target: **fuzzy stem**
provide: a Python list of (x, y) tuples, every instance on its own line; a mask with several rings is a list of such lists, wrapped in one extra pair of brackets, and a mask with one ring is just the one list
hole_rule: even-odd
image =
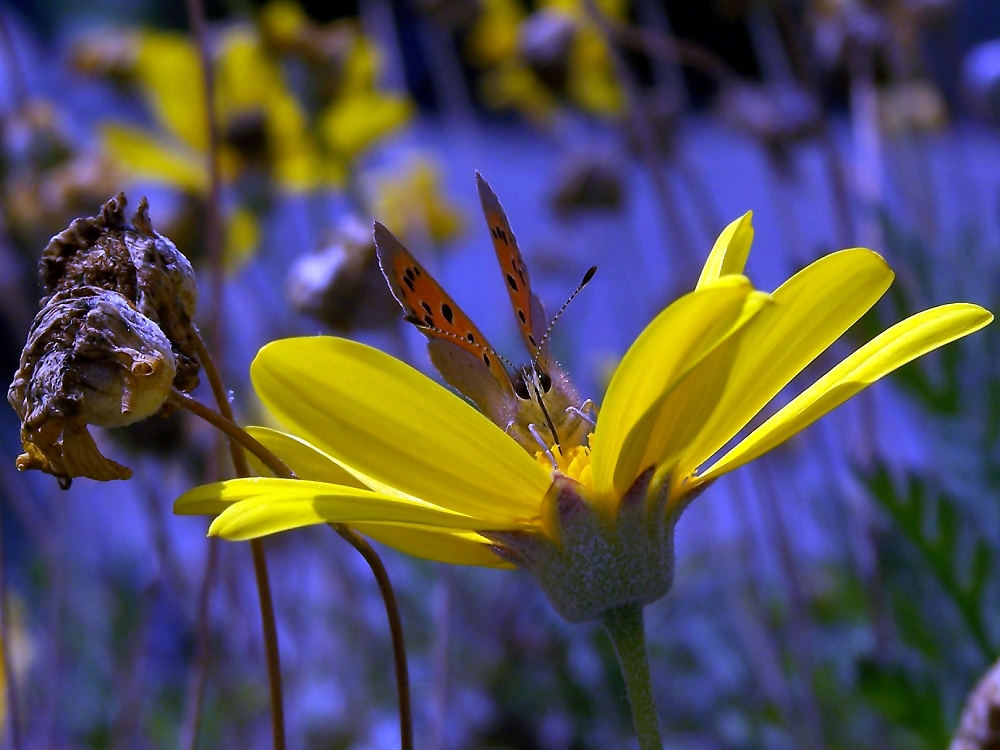
[(663, 750), (660, 728), (652, 687), (648, 655), (644, 639), (643, 607), (638, 604), (628, 604), (605, 612), (602, 619), (604, 627), (612, 642), (624, 677), (636, 732), (638, 737), (640, 750)]

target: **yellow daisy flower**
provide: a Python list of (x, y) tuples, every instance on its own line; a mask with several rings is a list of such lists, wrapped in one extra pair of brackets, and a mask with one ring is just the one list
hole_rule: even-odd
[(346, 523), (382, 542), (417, 556), (454, 563), (480, 565), (513, 564), (530, 572), (558, 612), (569, 621), (602, 620), (622, 667), (641, 750), (662, 749), (643, 631), (643, 607), (668, 593), (674, 577), (674, 528), (683, 509), (716, 478), (764, 454), (897, 367), (988, 324), (993, 316), (978, 305), (958, 303), (928, 309), (894, 325), (843, 361), (718, 458), (713, 458), (799, 373), (880, 299), (894, 276), (881, 257), (866, 249), (843, 250), (813, 262), (770, 294), (755, 291), (743, 272), (753, 235), (749, 213), (729, 225), (714, 246), (695, 289), (663, 310), (632, 344), (615, 371), (587, 445), (545, 445), (533, 455), (464, 400), (407, 365), (369, 346), (333, 337), (287, 339), (264, 346), (251, 366), (251, 379), (264, 405), (295, 434), (257, 429), (254, 434), (301, 477), (236, 479), (195, 488), (176, 501), (175, 513), (217, 514), (209, 533), (238, 541), (318, 523)]
[(534, 574), (561, 614), (572, 620), (592, 619), (620, 605), (651, 602), (668, 591), (673, 575), (673, 527), (682, 509), (711, 481), (769, 451), (886, 374), (936, 348), (987, 325), (993, 316), (978, 305), (960, 303), (931, 308), (896, 324), (847, 358), (718, 458), (712, 459), (799, 373), (867, 311), (888, 288), (894, 275), (880, 256), (866, 249), (843, 250), (815, 261), (768, 295), (755, 291), (743, 272), (753, 235), (749, 213), (728, 226), (714, 246), (695, 290), (672, 303), (647, 326), (623, 357), (610, 382), (588, 445), (552, 452), (558, 469), (542, 451), (532, 456), (464, 400), (401, 361), (363, 344), (332, 337), (286, 339), (265, 345), (251, 365), (252, 381), (261, 400), (291, 433), (257, 429), (255, 435), (290, 465), (302, 481), (263, 477), (214, 483), (187, 492), (174, 506), (179, 514), (218, 514), (210, 533), (238, 541), (317, 523), (349, 523), (382, 542), (423, 558), (471, 565), (521, 564)]

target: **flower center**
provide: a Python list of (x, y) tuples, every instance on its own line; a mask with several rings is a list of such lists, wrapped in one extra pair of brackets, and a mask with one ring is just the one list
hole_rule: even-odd
[(548, 469), (552, 469), (552, 462), (554, 458), (558, 472), (586, 486), (590, 486), (591, 467), (590, 456), (590, 447), (583, 445), (568, 448), (565, 455), (559, 446), (554, 446), (550, 449), (549, 454), (543, 451), (537, 451), (535, 455), (536, 461)]

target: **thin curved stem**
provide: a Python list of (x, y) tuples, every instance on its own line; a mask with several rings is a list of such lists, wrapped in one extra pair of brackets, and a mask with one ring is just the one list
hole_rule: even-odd
[(639, 742), (640, 750), (663, 750), (660, 728), (652, 687), (649, 664), (644, 635), (643, 608), (638, 604), (628, 604), (605, 612), (602, 621), (614, 647), (626, 685), (634, 723)]
[(341, 524), (330, 524), (331, 528), (359, 552), (369, 565), (377, 581), (384, 603), (389, 623), (393, 647), (400, 718), (401, 746), (402, 750), (413, 750), (413, 733), (411, 700), (405, 642), (401, 618), (396, 597), (386, 570), (379, 556), (366, 540), (350, 528)]
[[(361, 554), (371, 569), (382, 595), (392, 638), (400, 716), (401, 750), (413, 750), (412, 708), (404, 634), (397, 601), (387, 572), (379, 556), (366, 540), (347, 526), (340, 524), (329, 524), (333, 529)], [(279, 458), (235, 423), (187, 395), (175, 390), (171, 395), (171, 402), (190, 411), (223, 432), (233, 441), (252, 453), (279, 478), (297, 479), (293, 471)], [(206, 367), (206, 374), (212, 379)]]
[[(241, 448), (245, 449), (257, 457), (270, 469), (283, 478), (296, 478), (293, 472), (276, 456), (267, 448), (236, 424), (190, 396), (174, 389), (168, 399), (175, 405), (187, 410), (221, 431), (230, 439), (231, 443), (237, 443), (236, 453), (241, 456), (242, 462), (246, 464), (246, 458)], [(249, 467), (246, 472), (236, 472), (244, 476), (250, 476)]]
[[(171, 395), (171, 401), (191, 411), (223, 431), (229, 438), (230, 451), (236, 474), (241, 477), (250, 477), (250, 468), (246, 455), (241, 446), (257, 454), (261, 452), (269, 454), (273, 460), (278, 461), (267, 449), (236, 425), (228, 393), (212, 358), (199, 333), (195, 331), (195, 342), (198, 350), (197, 355), (211, 387), (219, 410), (217, 414), (192, 398), (174, 389)], [(282, 750), (286, 747), (280, 657), (276, 623), (264, 549), (262, 540), (257, 539), (250, 542), (256, 582), (261, 611), (262, 625), (270, 695), (273, 743), (274, 750)]]

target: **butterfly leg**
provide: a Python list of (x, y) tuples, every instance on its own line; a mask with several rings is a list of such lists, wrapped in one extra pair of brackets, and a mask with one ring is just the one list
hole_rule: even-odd
[[(565, 409), (565, 413), (574, 413), (594, 428), (596, 425), (596, 417), (598, 413), (598, 409), (596, 405), (591, 399), (587, 399), (580, 407), (570, 406)], [(594, 416), (590, 416), (587, 412), (592, 412)]]
[(553, 454), (548, 446), (539, 433), (536, 427), (532, 422), (528, 426), (529, 432), (539, 445), (551, 463), (554, 470), (559, 470), (558, 464)]

